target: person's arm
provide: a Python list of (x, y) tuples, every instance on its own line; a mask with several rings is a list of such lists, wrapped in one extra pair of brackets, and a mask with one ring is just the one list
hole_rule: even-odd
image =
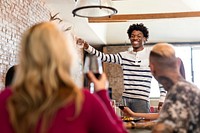
[[(114, 111), (111, 105), (107, 90), (108, 86), (109, 86), (108, 83), (107, 78), (104, 72), (103, 74), (102, 74), (99, 80), (97, 79), (96, 78), (93, 74), (94, 73), (89, 72), (88, 75), (91, 80), (94, 84), (95, 94), (97, 94), (106, 106), (112, 116), (115, 120), (117, 122), (120, 122), (121, 124), (121, 120), (119, 121), (119, 118)], [(106, 89), (104, 89), (105, 87)]]
[(158, 118), (159, 117), (159, 113), (137, 113), (133, 112), (130, 108), (126, 107), (125, 106), (123, 110), (122, 110), (125, 114), (125, 115), (133, 117), (141, 117), (146, 119), (150, 119), (153, 120)]
[[(119, 118), (114, 111), (111, 105), (107, 90), (109, 85), (108, 84), (107, 78), (104, 72), (103, 74), (102, 74), (99, 80), (95, 77), (93, 73), (89, 72), (88, 75), (91, 80), (94, 84), (95, 94), (97, 94), (106, 106), (109, 111), (109, 112), (113, 118), (117, 123), (121, 123), (122, 122), (120, 118), (119, 120)], [(104, 89), (105, 88), (107, 89)]]
[(128, 128), (135, 129), (133, 128), (141, 129), (139, 128), (144, 129), (152, 129), (157, 122), (155, 121), (147, 121), (149, 122), (140, 123), (136, 123), (132, 122), (126, 123), (125, 127), (126, 126)]
[[(110, 100), (108, 100), (103, 99), (106, 97), (107, 93), (107, 91), (105, 90), (99, 90), (101, 91), (97, 92), (99, 94), (95, 94), (91, 99), (90, 97), (90, 108), (91, 112), (88, 112), (88, 116), (87, 121), (89, 121), (90, 122), (86, 124), (89, 126), (89, 132), (100, 133), (126, 133), (128, 132), (123, 123), (121, 119), (117, 117), (115, 113), (111, 108), (111, 111), (109, 106), (111, 106), (108, 101)], [(104, 102), (105, 101), (107, 102)]]
[(152, 133), (173, 133), (173, 128), (165, 124), (161, 123), (156, 123), (153, 128)]
[(100, 57), (100, 59), (104, 62), (113, 63), (117, 64), (121, 64), (122, 62), (122, 61), (121, 57), (119, 53), (115, 54), (104, 54), (104, 53), (97, 50), (91, 46), (89, 45), (88, 49), (86, 49), (84, 50), (91, 54), (96, 56)]
[(122, 62), (122, 61), (121, 57), (119, 53), (115, 54), (104, 54), (104, 53), (97, 50), (93, 47), (87, 43), (87, 42), (80, 38), (78, 39), (79, 43), (83, 43), (84, 47), (83, 45), (84, 50), (90, 54), (100, 57), (100, 59), (104, 62), (119, 64), (123, 63)]
[[(99, 98), (99, 103), (102, 104), (103, 110), (97, 105), (96, 104), (95, 111), (96, 109), (95, 113), (98, 113), (98, 116), (97, 123), (93, 125), (93, 130), (95, 130), (95, 133), (103, 133), (101, 132), (108, 133), (114, 132), (117, 133), (127, 133), (127, 131), (124, 126), (122, 120), (117, 116), (112, 107), (110, 103), (110, 99), (109, 99), (107, 90), (108, 86), (108, 82), (105, 73), (102, 74), (99, 80), (95, 77), (93, 73), (89, 72), (88, 75), (88, 76), (94, 84), (95, 91), (95, 95)], [(102, 125), (106, 125), (106, 128), (102, 128)], [(97, 129), (99, 130), (96, 130)]]

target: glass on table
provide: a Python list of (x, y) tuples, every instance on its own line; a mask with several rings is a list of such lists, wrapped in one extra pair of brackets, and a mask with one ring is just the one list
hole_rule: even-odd
[(126, 101), (123, 99), (118, 103), (118, 106), (122, 111), (126, 105)]
[(122, 110), (124, 109), (125, 106), (126, 108), (126, 102), (123, 98), (121, 101), (117, 102), (116, 101), (116, 106), (119, 108), (118, 113), (119, 116), (124, 117), (124, 114)]

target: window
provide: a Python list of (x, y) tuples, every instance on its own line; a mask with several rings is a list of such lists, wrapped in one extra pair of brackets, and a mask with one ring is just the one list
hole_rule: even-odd
[(199, 46), (197, 47), (193, 47), (191, 48), (192, 54), (191, 53), (192, 57), (191, 59), (192, 64), (191, 62), (192, 66), (191, 64), (192, 70), (191, 69), (192, 76), (192, 82), (194, 82), (194, 84), (198, 86), (199, 89), (200, 87), (200, 74), (199, 76), (200, 72), (200, 63), (199, 59), (200, 47)]

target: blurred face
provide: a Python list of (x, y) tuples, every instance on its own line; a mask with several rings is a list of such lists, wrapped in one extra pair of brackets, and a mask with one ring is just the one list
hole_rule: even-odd
[(146, 40), (146, 39), (141, 31), (136, 30), (135, 29), (132, 33), (130, 38), (129, 38), (133, 48), (133, 52), (134, 50), (135, 52), (143, 50), (144, 46), (143, 46)]

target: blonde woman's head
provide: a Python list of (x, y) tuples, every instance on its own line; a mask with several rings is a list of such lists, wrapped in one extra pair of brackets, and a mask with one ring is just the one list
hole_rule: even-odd
[(12, 85), (13, 90), (14, 92), (8, 104), (12, 123), (15, 128), (16, 132), (22, 132), (22, 128), (25, 133), (38, 122), (39, 116), (44, 115), (43, 118), (44, 125), (42, 126), (44, 130), (49, 120), (58, 109), (74, 99), (76, 105), (76, 109), (75, 116), (79, 115), (81, 108), (81, 94), (78, 88), (73, 81), (71, 77), (71, 74), (73, 66), (73, 61), (75, 61), (76, 53), (75, 49), (73, 45), (73, 41), (66, 41), (67, 38), (62, 31), (59, 30), (56, 25), (51, 22), (44, 22), (35, 25), (26, 31), (22, 38), (21, 45), (21, 49), (19, 58), (20, 62), (16, 72), (16, 77)]
[(74, 60), (76, 60), (72, 58), (75, 57), (76, 53), (72, 45), (72, 43), (67, 43), (64, 33), (57, 29), (57, 26), (50, 22), (44, 22), (35, 25), (28, 30), (24, 35), (22, 39), (21, 45), (20, 64), (18, 75), (24, 76), (23, 79), (29, 82), (36, 82), (32, 84), (36, 84), (40, 83), (40, 84), (49, 86), (52, 90), (49, 92), (47, 92), (47, 96), (51, 93), (52, 93), (53, 89), (56, 89), (58, 84), (60, 84), (61, 81), (66, 80), (66, 77), (70, 78), (71, 74), (71, 70), (73, 66), (72, 65)]

